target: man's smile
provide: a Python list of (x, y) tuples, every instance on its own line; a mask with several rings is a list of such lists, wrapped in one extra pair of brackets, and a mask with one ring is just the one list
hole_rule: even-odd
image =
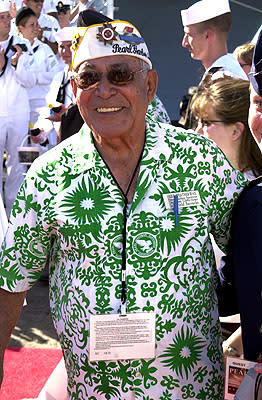
[(103, 113), (114, 112), (118, 111), (122, 109), (122, 107), (112, 107), (108, 108), (104, 107), (102, 108), (97, 108), (96, 111), (100, 113)]

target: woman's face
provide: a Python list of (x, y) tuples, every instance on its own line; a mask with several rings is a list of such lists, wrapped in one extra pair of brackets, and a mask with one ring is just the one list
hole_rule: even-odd
[(38, 35), (39, 27), (38, 21), (36, 17), (34, 16), (30, 16), (27, 21), (25, 25), (26, 26), (19, 26), (20, 31), (22, 35), (25, 39), (27, 39), (32, 43), (37, 36)]
[(251, 65), (245, 62), (241, 57), (237, 57), (237, 59), (244, 72), (245, 72), (248, 78), (249, 78), (249, 75), (248, 75), (250, 71), (251, 67)]
[(196, 130), (198, 133), (215, 142), (225, 154), (228, 154), (231, 148), (232, 144), (232, 135), (235, 128), (235, 124), (229, 125), (224, 124), (222, 120), (217, 115), (213, 109), (209, 105), (205, 111), (198, 119), (198, 124)]

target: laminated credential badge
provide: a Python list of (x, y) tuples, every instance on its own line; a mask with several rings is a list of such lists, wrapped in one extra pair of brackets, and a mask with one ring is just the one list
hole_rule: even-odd
[(189, 191), (172, 193), (164, 194), (163, 196), (166, 208), (169, 209), (174, 209), (174, 199), (176, 195), (178, 198), (178, 206), (179, 208), (197, 206), (201, 204), (200, 193), (196, 190), (194, 191)]

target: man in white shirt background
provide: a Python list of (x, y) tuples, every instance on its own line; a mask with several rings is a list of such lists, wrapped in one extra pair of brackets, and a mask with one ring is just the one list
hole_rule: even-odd
[(207, 73), (212, 73), (214, 79), (224, 74), (233, 76), (242, 79), (247, 79), (246, 76), (235, 57), (227, 52), (227, 39), (232, 21), (232, 17), (229, 2), (229, 0), (221, 0), (217, 1), (205, 0), (200, 0), (187, 9), (181, 11), (182, 22), (184, 27), (184, 34), (182, 46), (188, 49), (193, 59), (200, 61), (205, 69), (204, 78)]

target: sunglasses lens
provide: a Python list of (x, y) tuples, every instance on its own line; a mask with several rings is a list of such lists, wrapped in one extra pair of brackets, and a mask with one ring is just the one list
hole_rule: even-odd
[[(113, 69), (106, 73), (107, 78), (109, 82), (115, 85), (124, 85), (128, 83), (134, 79), (134, 74), (136, 73), (128, 70), (115, 69)], [(94, 71), (89, 71), (85, 72), (82, 72), (75, 76), (75, 80), (78, 87), (82, 89), (84, 89), (96, 84), (97, 82), (101, 80), (101, 77), (104, 73), (100, 74)], [(135, 72), (139, 72), (141, 71), (137, 71)]]
[(108, 80), (112, 83), (116, 85), (120, 85), (125, 84), (134, 79), (134, 75), (131, 71), (125, 70), (110, 70), (108, 74)]
[(90, 71), (88, 72), (84, 72), (77, 75), (75, 79), (76, 79), (76, 82), (77, 86), (83, 89), (83, 88), (87, 88), (97, 83), (100, 79), (99, 75), (94, 71)]

